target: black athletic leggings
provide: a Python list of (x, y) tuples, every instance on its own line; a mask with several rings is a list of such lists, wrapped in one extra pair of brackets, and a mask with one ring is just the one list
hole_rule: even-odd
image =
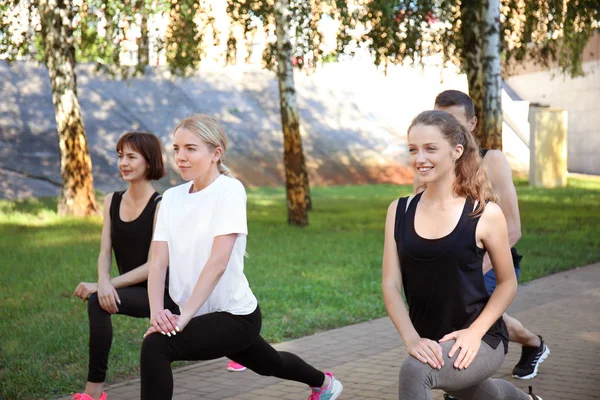
[(143, 342), (141, 352), (141, 400), (155, 399), (162, 400), (173, 398), (173, 378), (170, 363), (177, 360), (209, 360), (225, 356), (249, 368), (260, 375), (277, 377), (283, 379), (297, 381), (315, 387), (321, 386), (325, 379), (323, 372), (314, 368), (292, 353), (275, 351), (260, 335), (261, 323), (261, 314), (258, 305), (256, 310), (248, 315), (235, 315), (224, 312), (216, 312), (194, 317), (182, 331), (171, 337), (156, 333), (147, 336)]
[[(88, 382), (100, 383), (105, 381), (109, 355), (113, 334), (111, 318), (111, 314), (105, 311), (100, 305), (96, 292), (88, 298), (89, 336), (89, 353)], [(137, 318), (149, 318), (150, 314), (150, 309), (147, 288), (140, 286), (134, 286), (118, 289), (116, 290), (122, 304), (117, 304), (118, 311), (117, 314), (125, 315)], [(164, 305), (173, 313), (179, 314), (179, 308), (165, 292)]]

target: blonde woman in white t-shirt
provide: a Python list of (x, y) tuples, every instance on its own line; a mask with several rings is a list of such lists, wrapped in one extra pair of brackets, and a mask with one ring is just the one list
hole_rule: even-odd
[[(171, 362), (178, 360), (208, 360), (225, 356), (249, 368), (259, 374), (306, 383), (312, 390), (309, 400), (335, 400), (342, 391), (342, 385), (330, 373), (317, 370), (292, 353), (275, 351), (260, 335), (261, 325), (260, 309), (243, 272), (247, 230), (245, 189), (239, 181), (233, 178), (222, 162), (227, 143), (226, 135), (217, 120), (205, 115), (198, 115), (183, 120), (174, 130), (175, 160), (182, 176), (188, 183), (167, 190), (164, 194), (155, 230), (148, 287), (151, 312), (151, 326), (146, 333), (141, 352), (141, 396), (143, 400), (172, 398), (173, 390)], [(170, 294), (181, 310), (181, 315), (175, 315), (163, 307), (163, 295), (168, 265)]]

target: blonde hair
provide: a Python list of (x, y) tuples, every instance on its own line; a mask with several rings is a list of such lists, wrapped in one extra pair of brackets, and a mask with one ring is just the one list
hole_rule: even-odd
[(222, 127), (216, 118), (203, 114), (198, 114), (184, 119), (176, 126), (173, 132), (175, 132), (180, 129), (186, 129), (198, 136), (203, 142), (215, 149), (220, 146), (223, 151), (220, 159), (217, 164), (218, 170), (221, 175), (225, 175), (229, 177), (233, 177), (230, 170), (225, 165), (222, 161), (227, 149), (227, 137)]

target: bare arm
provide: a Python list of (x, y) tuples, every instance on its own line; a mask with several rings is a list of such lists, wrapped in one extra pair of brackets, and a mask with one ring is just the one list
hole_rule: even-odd
[(98, 283), (81, 282), (75, 290), (74, 295), (81, 298), (83, 300), (87, 300), (92, 294), (97, 293), (98, 299), (101, 307), (106, 311), (110, 313), (115, 313), (119, 310), (117, 304), (121, 303), (117, 292), (111, 281), (110, 275), (110, 271), (112, 264), (112, 245), (110, 232), (111, 231), (110, 207), (113, 195), (112, 193), (105, 197), (103, 215), (103, 224), (100, 250), (98, 258)]
[(98, 282), (110, 281), (110, 271), (112, 263), (112, 253), (111, 230), (110, 207), (112, 200), (113, 192), (105, 197), (103, 215), (103, 225), (101, 237), (101, 244), (98, 259)]
[(475, 329), (482, 337), (489, 329), (503, 314), (508, 308), (516, 294), (517, 284), (515, 273), (513, 269), (505, 219), (499, 206), (493, 203), (489, 203), (486, 207), (477, 228), (477, 236), (490, 255), (496, 276), (497, 280), (497, 286), (486, 306), (480, 315), (473, 323), (470, 328)]
[(180, 322), (185, 326), (198, 310), (203, 305), (215, 288), (225, 271), (238, 235), (234, 233), (215, 237), (213, 243), (210, 255), (199, 277), (192, 293), (189, 299), (181, 312)]
[(409, 354), (424, 363), (428, 363), (433, 368), (441, 368), (443, 361), (441, 349), (438, 343), (425, 338), (421, 338), (411, 321), (402, 295), (402, 279), (399, 259), (394, 236), (395, 219), (398, 199), (390, 204), (388, 209), (386, 218), (382, 273), (382, 288), (386, 309), (389, 316), (403, 340), (408, 350)]
[(402, 338), (405, 342), (420, 338), (411, 321), (402, 296), (402, 278), (400, 268), (400, 264), (395, 242), (394, 233), (395, 217), (398, 199), (390, 204), (387, 213), (386, 221), (382, 270), (382, 288), (385, 306), (388, 314)]
[(490, 254), (497, 278), (497, 286), (491, 297), (479, 316), (467, 329), (451, 332), (443, 337), (440, 342), (456, 340), (449, 352), (449, 357), (453, 357), (458, 350), (460, 352), (454, 361), (454, 367), (459, 369), (468, 368), (478, 352), (483, 337), (490, 328), (504, 313), (512, 301), (516, 293), (517, 286), (516, 277), (513, 269), (505, 219), (499, 206), (494, 203), (490, 203), (486, 207), (478, 224), (476, 233), (478, 244), (482, 244)]
[(184, 329), (187, 324), (212, 293), (225, 271), (237, 237), (236, 233), (215, 237), (210, 255), (198, 279), (191, 295), (181, 312), (181, 316), (174, 316), (169, 310), (165, 310), (163, 296), (165, 285), (165, 280), (168, 263), (168, 243), (164, 241), (155, 241), (153, 246), (148, 283), (148, 287), (151, 315), (151, 328), (145, 333), (144, 337), (153, 332), (159, 332), (171, 336)]
[[(147, 262), (136, 268), (122, 275), (117, 276), (111, 280), (112, 283), (115, 288), (119, 288), (131, 286), (138, 283), (142, 282), (148, 279), (149, 273), (149, 268), (150, 260), (152, 252), (153, 241), (151, 241), (147, 259)], [(153, 225), (153, 233), (155, 227), (158, 216), (158, 212), (160, 208), (160, 203), (158, 203), (155, 210)]]
[(112, 199), (112, 192), (105, 197), (103, 215), (103, 225), (101, 237), (101, 245), (97, 263), (98, 275), (98, 282), (80, 282), (74, 291), (74, 295), (85, 301), (94, 293), (98, 292), (100, 282), (105, 283), (110, 281), (110, 270), (112, 262), (112, 247), (110, 234), (111, 226), (110, 214), (109, 210)]
[(165, 241), (153, 241), (151, 248), (151, 255), (148, 263), (149, 267), (148, 284), (148, 293), (150, 306), (151, 316), (156, 314), (164, 309), (164, 295), (166, 274), (169, 260), (169, 252), (168, 243)]
[[(512, 178), (512, 172), (505, 155), (500, 150), (489, 150), (484, 159), (484, 166), (488, 177), (494, 189), (497, 193), (499, 197), (499, 205), (505, 217), (508, 232), (507, 233), (510, 247), (514, 246), (521, 237), (521, 223), (517, 195)], [(486, 254), (483, 265), (483, 272), (484, 274), (493, 268), (488, 252)]]

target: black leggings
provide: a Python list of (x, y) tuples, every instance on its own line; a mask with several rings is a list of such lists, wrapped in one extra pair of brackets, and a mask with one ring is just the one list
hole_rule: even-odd
[(260, 335), (261, 323), (261, 314), (258, 305), (256, 310), (248, 315), (235, 315), (224, 312), (216, 312), (194, 317), (182, 331), (171, 337), (156, 333), (147, 336), (142, 345), (141, 354), (141, 399), (171, 399), (173, 392), (173, 378), (170, 363), (177, 360), (209, 360), (225, 356), (249, 368), (260, 375), (277, 377), (283, 379), (296, 381), (315, 387), (323, 386), (324, 373), (314, 368), (292, 353), (275, 351)]
[[(111, 314), (105, 311), (100, 305), (97, 294), (95, 293), (88, 298), (89, 336), (89, 353), (88, 382), (100, 383), (105, 381), (109, 355), (113, 334), (111, 318)], [(137, 318), (149, 318), (150, 314), (150, 309), (147, 288), (140, 286), (134, 286), (118, 289), (117, 292), (122, 304), (117, 304), (118, 310), (117, 314), (125, 315)], [(164, 305), (172, 312), (178, 314), (180, 310), (165, 291)]]

